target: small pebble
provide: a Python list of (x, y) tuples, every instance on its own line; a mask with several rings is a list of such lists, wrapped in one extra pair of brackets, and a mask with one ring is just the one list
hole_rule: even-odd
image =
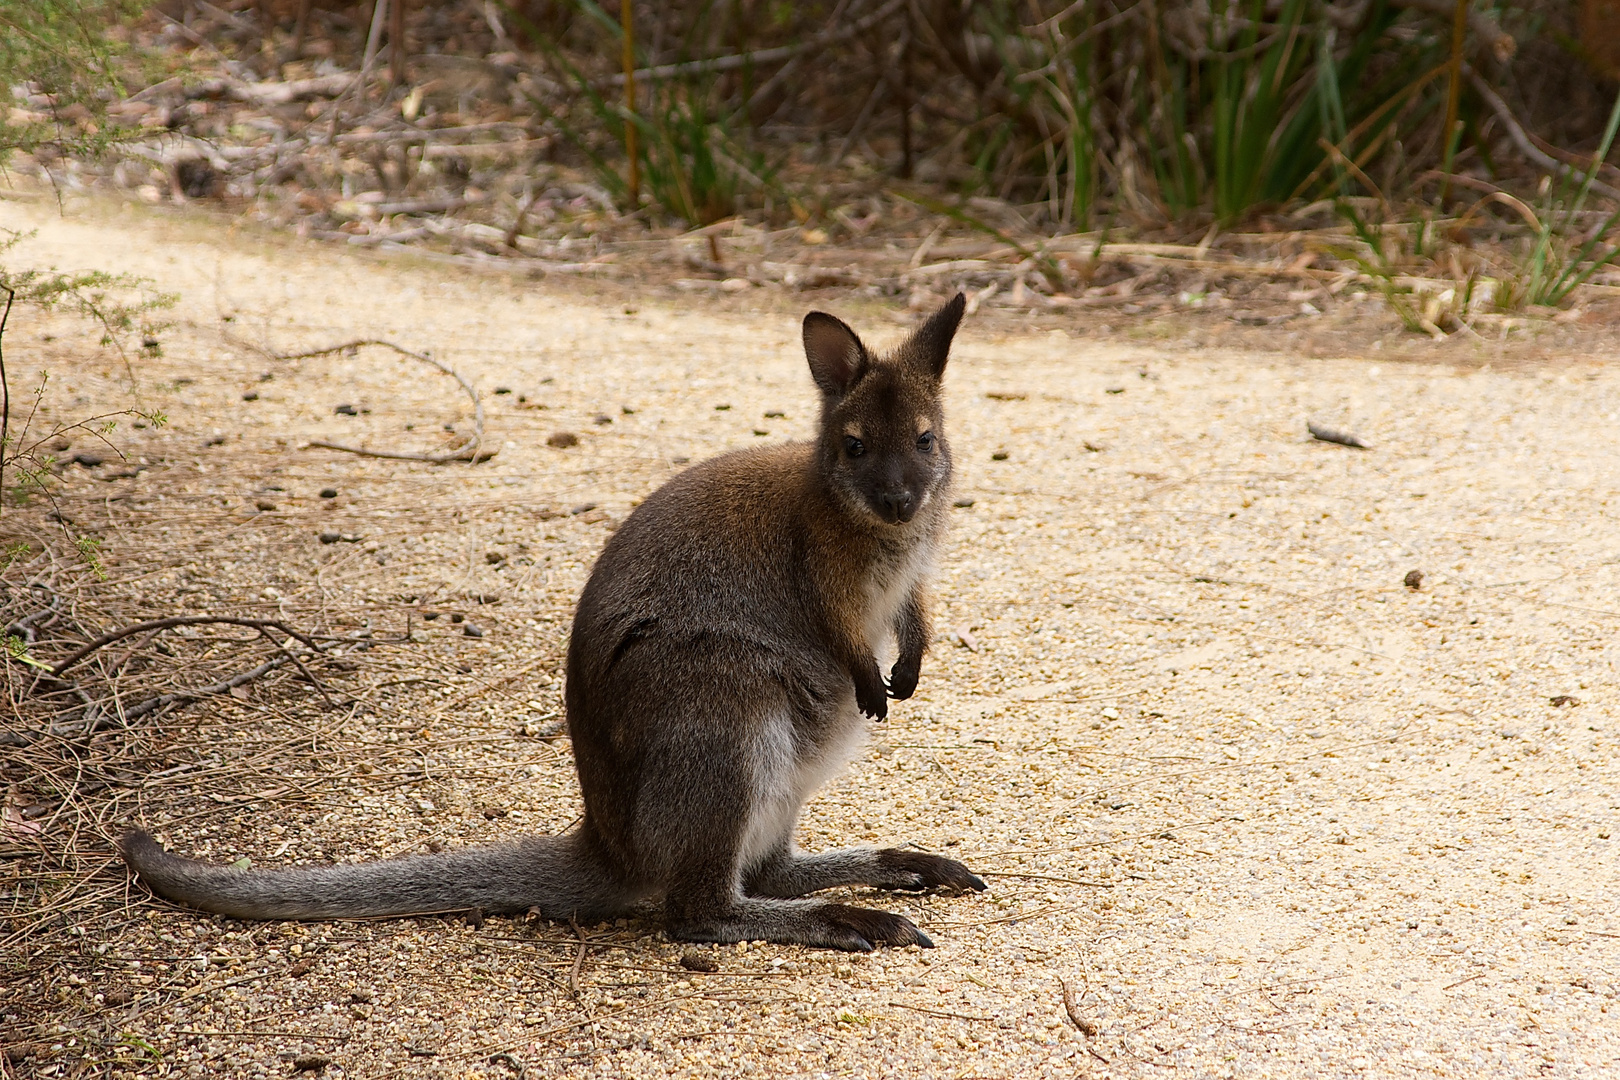
[(457, 624), (463, 623), (465, 620), (464, 614), (458, 612), (450, 614), (450, 619), (452, 623)]
[(426, 621), (433, 621), (438, 619), (441, 613), (434, 611), (429, 612), (422, 612), (422, 618)]
[(575, 433), (564, 431), (554, 433), (547, 438), (547, 444), (552, 447), (562, 449), (578, 446), (580, 439)]
[(595, 509), (597, 504), (593, 502), (588, 502), (577, 505), (570, 509), (569, 513), (572, 515), (580, 515)]
[(593, 423), (599, 425), (609, 425), (613, 423), (612, 418), (605, 414), (598, 414), (593, 417)]
[(350, 416), (354, 416), (358, 415), (356, 408), (351, 404), (338, 404), (334, 409), (334, 413), (338, 415)]
[(324, 531), (319, 534), (319, 541), (323, 544), (328, 545), (336, 543), (342, 539), (341, 533), (330, 531)]
[(330, 1064), (330, 1059), (322, 1056), (309, 1055), (296, 1057), (293, 1061), (293, 1069), (295, 1073), (312, 1072), (319, 1072), (324, 1070), (326, 1066)]
[(689, 971), (708, 973), (718, 972), (719, 968), (718, 962), (711, 956), (695, 950), (684, 952), (680, 959), (681, 967)]
[(472, 638), (482, 638), (485, 632), (479, 627), (472, 623), (464, 623), (462, 631), (464, 636)]
[(242, 400), (248, 402), (259, 400), (259, 394), (255, 391), (247, 391), (242, 396)]
[(255, 502), (256, 508), (260, 511), (274, 511), (277, 507), (275, 503), (266, 499), (260, 499)]
[(1408, 589), (1417, 590), (1421, 588), (1424, 577), (1424, 572), (1418, 569), (1414, 569), (1407, 572), (1403, 579), (1403, 583)]
[(81, 466), (87, 468), (93, 468), (99, 466), (103, 463), (103, 458), (95, 454), (81, 452), (73, 457), (72, 461)]
[(329, 499), (336, 498), (338, 494), (337, 489), (328, 487), (320, 490), (319, 497), (323, 499)]
[(991, 459), (995, 461), (1006, 461), (1009, 457), (1009, 453), (1005, 451), (996, 451), (991, 454)]
[(976, 504), (974, 498), (961, 498), (954, 501), (952, 505), (957, 508), (970, 508)]
[(512, 393), (511, 388), (502, 386), (494, 388), (494, 393), (497, 395), (508, 395)]

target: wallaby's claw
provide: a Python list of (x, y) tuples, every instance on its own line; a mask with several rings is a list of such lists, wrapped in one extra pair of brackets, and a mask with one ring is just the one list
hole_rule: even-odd
[(891, 671), (888, 687), (888, 693), (891, 698), (898, 700), (905, 700), (912, 696), (918, 684), (920, 672), (920, 658), (918, 662), (909, 662), (902, 660), (896, 663)]
[(855, 682), (857, 706), (864, 715), (879, 720), (885, 719), (888, 711), (887, 700), (887, 691), (880, 673), (874, 661), (869, 671)]
[(988, 885), (961, 862), (933, 854), (897, 849), (886, 849), (878, 853), (880, 863), (895, 874), (895, 882), (889, 888), (901, 891), (922, 891), (933, 888), (942, 888), (953, 892), (984, 891)]

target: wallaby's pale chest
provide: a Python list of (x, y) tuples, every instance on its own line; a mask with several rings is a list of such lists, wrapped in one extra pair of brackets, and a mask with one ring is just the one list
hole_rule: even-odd
[(927, 535), (899, 549), (881, 554), (868, 572), (863, 588), (865, 607), (862, 623), (869, 643), (882, 668), (893, 662), (895, 649), (894, 631), (901, 610), (920, 583), (933, 573), (939, 541), (935, 535)]

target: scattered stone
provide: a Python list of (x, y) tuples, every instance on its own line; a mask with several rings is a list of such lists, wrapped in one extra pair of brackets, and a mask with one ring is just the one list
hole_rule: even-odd
[(502, 563), (506, 561), (508, 557), (506, 553), (494, 550), (486, 551), (485, 558), (487, 564), (494, 565)]
[(605, 414), (598, 414), (593, 417), (593, 422), (599, 426), (613, 424), (612, 418)]
[(332, 499), (337, 497), (338, 493), (337, 489), (328, 487), (320, 490), (319, 497), (323, 499)]
[(257, 391), (248, 391), (242, 394), (242, 400), (246, 402), (250, 402), (259, 400), (259, 395)]
[(77, 454), (72, 458), (72, 462), (86, 468), (94, 468), (100, 466), (104, 459), (100, 456), (92, 453), (82, 452)]
[(340, 533), (332, 531), (324, 531), (319, 534), (319, 542), (325, 545), (335, 544), (343, 538)]
[(579, 516), (579, 520), (584, 523), (591, 524), (603, 523), (610, 521), (610, 516), (606, 511), (599, 509), (594, 509)]
[(1307, 420), (1307, 430), (1314, 439), (1355, 448), (1368, 449), (1370, 445), (1354, 434), (1328, 428)]
[(255, 501), (256, 510), (267, 512), (277, 510), (277, 505), (273, 502), (267, 499), (260, 499)]
[(368, 988), (360, 988), (350, 992), (349, 998), (350, 1002), (356, 1004), (368, 1004), (374, 1002), (374, 993)]
[(483, 629), (472, 623), (464, 623), (462, 631), (463, 635), (470, 638), (481, 638), (485, 635)]
[(345, 403), (337, 405), (334, 410), (334, 414), (348, 416), (357, 416), (358, 412), (354, 405)]
[(331, 1063), (329, 1058), (315, 1055), (297, 1056), (293, 1061), (293, 1069), (295, 1073), (316, 1072), (321, 1072)]
[(458, 612), (450, 614), (450, 621), (455, 624), (459, 624), (465, 622), (465, 615)]
[(972, 508), (975, 504), (974, 498), (959, 498), (952, 503), (953, 507), (958, 508)]
[(575, 433), (564, 431), (554, 433), (547, 438), (547, 444), (552, 447), (560, 449), (570, 448), (578, 445), (580, 440)]
[(440, 613), (435, 611), (422, 612), (422, 618), (426, 621), (435, 621), (440, 617)]
[(951, 639), (960, 646), (966, 648), (971, 652), (978, 652), (980, 646), (968, 625), (964, 623), (953, 628), (950, 634)]
[(292, 964), (287, 970), (287, 974), (292, 977), (301, 977), (309, 973), (313, 969), (314, 965), (313, 960), (305, 959)]
[(587, 502), (575, 506), (569, 510), (569, 514), (577, 516), (596, 509), (597, 504), (593, 502)]
[(1104, 393), (1111, 395), (1123, 394), (1127, 388), (1124, 387), (1110, 387), (1105, 389)]
[(767, 410), (763, 415), (765, 419), (786, 418), (785, 412), (778, 410)]
[(732, 406), (729, 404), (718, 404), (714, 406), (715, 411), (726, 411), (730, 410)]
[(996, 451), (991, 454), (991, 459), (995, 461), (1006, 461), (1009, 457), (1009, 453), (1006, 451)]
[(492, 807), (486, 807), (481, 811), (486, 820), (494, 820), (500, 818), (506, 817), (510, 812), (508, 808), (490, 806)]
[(1414, 569), (1407, 572), (1403, 579), (1403, 584), (1408, 588), (1414, 590), (1420, 589), (1425, 575), (1420, 569)]
[(713, 973), (718, 972), (719, 968), (718, 962), (711, 956), (695, 950), (689, 950), (682, 954), (679, 962), (681, 967), (689, 971), (704, 973)]
[(624, 415), (634, 415), (636, 410), (627, 405), (621, 407), (621, 413)]
[(475, 930), (481, 930), (485, 924), (486, 918), (485, 911), (481, 908), (474, 908), (467, 911), (463, 914), (463, 918), (466, 925)]
[(1563, 694), (1550, 697), (1548, 702), (1551, 706), (1559, 708), (1576, 706), (1580, 704), (1579, 700), (1570, 695)]
[(493, 392), (497, 395), (509, 395), (513, 392), (511, 388), (502, 386), (500, 387), (496, 387)]

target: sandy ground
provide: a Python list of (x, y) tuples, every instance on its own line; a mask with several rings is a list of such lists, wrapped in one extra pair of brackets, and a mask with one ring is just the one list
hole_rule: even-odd
[[(806, 809), (803, 845), (906, 842), (958, 856), (993, 882), (982, 897), (856, 897), (912, 916), (939, 946), (854, 956), (767, 945), (707, 948), (719, 971), (700, 975), (647, 923), (578, 928), (510, 920), (256, 926), (196, 916), (132, 895), (134, 921), (86, 932), (105, 947), (62, 956), (50, 1001), (4, 1024), (53, 1049), (8, 1068), (68, 1076), (88, 1057), (113, 1074), (269, 1076), (324, 1064), (325, 1076), (1612, 1076), (1620, 1054), (1620, 717), (1619, 372), (1608, 355), (1513, 364), (1312, 359), (1135, 345), (1088, 338), (1083, 314), (1066, 330), (1024, 335), (966, 321), (949, 370), (949, 416), (962, 502), (938, 583), (938, 637), (917, 696), (874, 729), (871, 749)], [(570, 601), (611, 525), (687, 459), (808, 432), (813, 398), (797, 342), (800, 300), (778, 296), (713, 314), (702, 297), (631, 298), (408, 261), (362, 260), (330, 249), (102, 208), (0, 201), (0, 226), (38, 228), (12, 262), (137, 272), (182, 295), (163, 359), (142, 366), (143, 392), (172, 418), (168, 429), (130, 433), (149, 470), (109, 483), (70, 470), (64, 501), (103, 524), (114, 574), (179, 607), (371, 612), (391, 627), (407, 609), (461, 613), (486, 633), (418, 622), (417, 682), (376, 689), (375, 708), (321, 721), (328, 763), (293, 798), (225, 770), (142, 820), (183, 851), (259, 863), (380, 856), (565, 825), (577, 811), (566, 739), (551, 739)], [(498, 458), (475, 467), (365, 461), (304, 446), (311, 437), (399, 445), (470, 416), (445, 379), (378, 352), (288, 363), (264, 356), (373, 335), (433, 353), (483, 390)], [(116, 362), (14, 320), (5, 348), (13, 372), (51, 367), (61, 415), (118, 386)], [(817, 301), (885, 344), (914, 316), (832, 296)], [(1310, 441), (1306, 418), (1359, 432), (1370, 451)], [(182, 537), (193, 554), (177, 568), (140, 552)], [(335, 528), (362, 541), (322, 546), (316, 533)], [(303, 775), (307, 758), (252, 763)], [(545, 445), (563, 429), (580, 435), (570, 450)]]

